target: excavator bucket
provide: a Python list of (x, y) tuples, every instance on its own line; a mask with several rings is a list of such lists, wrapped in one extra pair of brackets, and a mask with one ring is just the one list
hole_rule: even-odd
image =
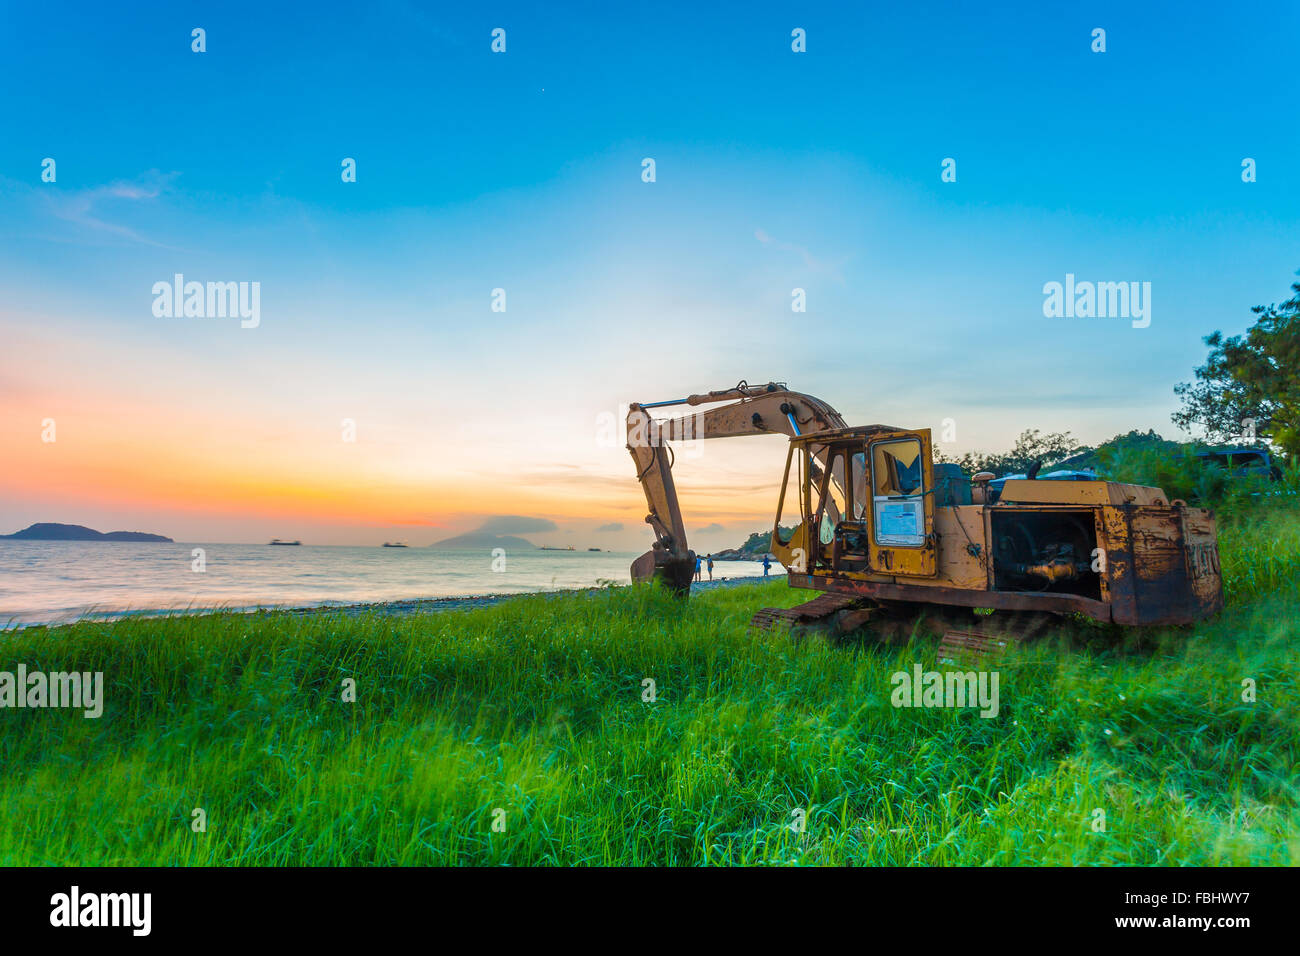
[(657, 579), (668, 589), (675, 594), (685, 596), (689, 594), (694, 573), (695, 556), (692, 551), (687, 558), (678, 559), (653, 550), (645, 553), (635, 560), (631, 567), (631, 577), (633, 582), (640, 582)]

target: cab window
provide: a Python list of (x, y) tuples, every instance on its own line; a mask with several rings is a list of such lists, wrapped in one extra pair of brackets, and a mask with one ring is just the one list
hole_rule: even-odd
[(867, 485), (865, 452), (857, 452), (852, 457), (852, 482), (853, 498), (851, 518), (856, 521), (865, 521), (866, 509), (866, 489)]
[(830, 453), (827, 471), (829, 475), (819, 514), (819, 542), (824, 545), (830, 544), (833, 538), (835, 528), (845, 516), (845, 453), (841, 450), (834, 450)]
[(917, 547), (925, 545), (924, 504), (924, 472), (920, 441), (916, 439), (901, 439), (878, 442), (871, 445), (872, 483), (875, 539), (879, 545)]

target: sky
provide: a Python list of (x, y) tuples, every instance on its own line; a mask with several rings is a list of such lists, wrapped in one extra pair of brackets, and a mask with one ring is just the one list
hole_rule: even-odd
[[(547, 545), (643, 550), (653, 540), (629, 456), (608, 425), (627, 405), (774, 379), (828, 401), (850, 422), (956, 429), (943, 451), (1004, 450), (1024, 428), (1067, 432), (1091, 444), (1138, 427), (1173, 437), (1174, 388), (1205, 358), (1204, 334), (1245, 330), (1252, 305), (1284, 300), (1300, 262), (1298, 81), (1288, 40), (1300, 27), (1297, 4), (1040, 4), (451, 5), (381, 2), (334, 7), (285, 4), (0, 4), (0, 533), (45, 520), (162, 533), (183, 541), (430, 542), (485, 526)], [(675, 471), (694, 547), (715, 551), (771, 524), (786, 448), (778, 438), (703, 442), (680, 457)], [(1078, 281), (1150, 283), (1150, 319), (1044, 316), (1045, 283)], [(258, 283), (258, 317), (158, 315), (156, 285), (184, 281)]]

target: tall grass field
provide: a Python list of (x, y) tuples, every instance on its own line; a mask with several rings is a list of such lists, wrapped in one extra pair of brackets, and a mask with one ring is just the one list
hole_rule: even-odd
[(795, 605), (810, 596), (779, 581), (712, 592), (682, 603), (651, 588), (614, 588), (588, 596), (520, 597), (487, 609), (408, 616), (313, 613), (216, 614), (29, 629), (0, 637), (0, 670), (103, 671), (106, 703), (98, 720), (70, 710), (5, 709), (0, 714), (0, 864), (9, 865), (1094, 865), (1293, 865), (1300, 862), (1297, 756), (1300, 715), (1300, 510), (1272, 503), (1236, 513), (1222, 525), (1220, 547), (1229, 605), (1220, 617), (1192, 628), (1126, 632), (1068, 620), (1045, 638), (1014, 648), (998, 664), (1001, 708), (994, 718), (966, 708), (892, 707), (892, 673), (936, 666), (936, 637), (922, 618), (905, 644), (844, 643), (748, 632), (747, 620), (762, 605)]

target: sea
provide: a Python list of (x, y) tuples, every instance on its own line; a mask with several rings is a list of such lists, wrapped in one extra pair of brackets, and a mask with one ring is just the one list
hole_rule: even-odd
[[(109, 620), (129, 615), (220, 609), (235, 610), (314, 607), (534, 592), (630, 583), (629, 567), (637, 553), (539, 550), (509, 552), (495, 564), (491, 551), (335, 546), (275, 546), (260, 544), (14, 541), (0, 540), (0, 631), (36, 624), (57, 624), (89, 619)], [(761, 576), (762, 564), (748, 561), (715, 561), (714, 579)]]

